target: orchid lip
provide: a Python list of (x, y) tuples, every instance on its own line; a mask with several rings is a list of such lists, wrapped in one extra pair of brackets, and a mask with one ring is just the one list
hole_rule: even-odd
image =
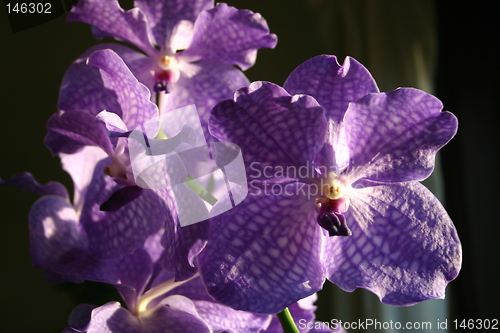
[(318, 223), (323, 229), (327, 230), (330, 236), (351, 236), (352, 232), (347, 225), (344, 215), (342, 214), (331, 212), (326, 213), (326, 214), (318, 216)]
[(315, 206), (318, 213), (317, 222), (322, 228), (328, 231), (330, 236), (349, 236), (353, 234), (347, 225), (345, 217), (342, 213), (347, 211), (349, 204), (349, 198), (343, 197), (334, 200), (321, 197), (316, 199)]

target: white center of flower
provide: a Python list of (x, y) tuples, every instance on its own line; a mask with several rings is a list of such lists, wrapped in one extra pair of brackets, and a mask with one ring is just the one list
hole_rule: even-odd
[(178, 81), (180, 77), (180, 69), (179, 63), (175, 56), (170, 53), (161, 52), (157, 57), (152, 69), (152, 74), (155, 80), (154, 91), (157, 93), (163, 91), (167, 93), (172, 89), (172, 85)]
[(172, 56), (165, 55), (159, 58), (158, 65), (161, 69), (166, 70), (176, 69), (178, 65), (178, 61)]
[(342, 181), (341, 181), (336, 173), (332, 172), (330, 172), (327, 179), (325, 184), (323, 187), (323, 195), (329, 198), (329, 199), (336, 200), (340, 198), (342, 194), (344, 185)]

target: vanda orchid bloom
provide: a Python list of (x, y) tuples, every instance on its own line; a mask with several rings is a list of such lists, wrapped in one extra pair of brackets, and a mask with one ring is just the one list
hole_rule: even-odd
[(409, 305), (428, 299), (443, 298), (446, 285), (457, 276), (461, 265), (461, 245), (451, 220), (437, 198), (419, 183), (433, 172), (435, 153), (454, 136), (457, 130), (457, 120), (450, 112), (442, 112), (442, 104), (437, 98), (417, 89), (403, 88), (387, 93), (380, 93), (370, 73), (354, 59), (348, 57), (341, 67), (334, 56), (318, 56), (307, 61), (294, 70), (286, 81), (283, 88), (269, 82), (256, 82), (236, 93), (234, 99), (221, 102), (212, 111), (209, 123), (211, 134), (221, 141), (235, 143), (241, 147), (249, 180), (249, 194), (240, 205), (212, 219), (208, 246), (199, 254), (197, 262), (208, 292), (217, 300), (234, 308), (261, 313), (274, 313), (321, 288), (326, 278), (348, 292), (361, 287), (372, 291), (386, 304)]
[[(6, 181), (0, 180), (0, 186), (13, 186), (36, 193), (42, 197), (32, 207), (29, 214), (31, 257), (33, 264), (45, 271), (47, 280), (53, 283), (91, 281), (99, 282), (113, 285), (123, 298), (124, 306), (117, 302), (110, 302), (99, 307), (83, 304), (77, 307), (71, 314), (68, 327), (62, 332), (115, 333), (148, 333), (152, 332), (173, 333), (229, 332), (236, 333), (283, 333), (276, 316), (239, 311), (217, 303), (208, 295), (199, 277), (193, 276), (187, 281), (176, 282), (173, 275), (160, 268), (163, 249), (160, 243), (161, 233), (154, 234), (140, 247), (115, 259), (106, 258), (102, 260), (96, 257), (84, 215), (70, 203), (66, 189), (60, 183), (52, 182), (41, 186), (29, 173), (21, 173)], [(301, 333), (318, 333), (345, 332), (339, 326), (333, 331), (314, 322), (316, 294), (289, 306), (296, 323), (307, 323)], [(135, 201), (116, 212), (103, 213), (105, 218), (122, 229), (131, 215), (144, 213), (144, 209)], [(80, 153), (69, 155), (68, 168), (74, 177), (80, 169), (75, 165), (87, 163), (85, 170), (94, 170), (88, 165), (91, 152), (97, 147), (86, 147)], [(90, 207), (94, 202), (95, 192), (92, 186), (82, 192), (77, 189), (75, 195), (88, 201), (83, 207)], [(102, 242), (109, 245), (121, 240), (122, 235), (116, 234)], [(148, 218), (153, 218), (159, 212), (151, 211)], [(155, 200), (146, 193), (144, 197), (150, 200)], [(80, 180), (85, 180), (87, 175), (82, 173)], [(100, 182), (94, 178), (92, 182)]]
[(47, 124), (48, 132), (45, 142), (53, 154), (57, 154), (61, 157), (64, 168), (69, 172), (75, 185), (74, 209), (79, 215), (79, 222), (87, 235), (91, 257), (103, 259), (116, 259), (143, 246), (150, 236), (163, 232), (162, 243), (165, 247), (161, 261), (163, 268), (170, 272), (175, 272), (177, 279), (184, 280), (195, 274), (197, 270), (189, 261), (188, 256), (197, 254), (204, 244), (208, 231), (208, 224), (203, 222), (180, 228), (171, 193), (166, 189), (151, 190), (139, 187), (136, 183), (132, 170), (126, 137), (121, 137), (123, 133), (133, 130), (149, 120), (157, 118), (158, 109), (150, 100), (150, 91), (136, 79), (119, 56), (111, 50), (100, 50), (93, 53), (88, 59), (88, 67), (94, 66), (100, 74), (104, 86), (114, 97), (108, 108), (96, 117), (89, 109), (65, 111), (53, 115)]
[(122, 58), (138, 80), (151, 90), (153, 102), (157, 96), (153, 92), (162, 92), (159, 96), (159, 108), (162, 113), (194, 104), (201, 116), (202, 125), (207, 134), (207, 124), (208, 112), (217, 102), (231, 97), (236, 90), (249, 84), (244, 74), (235, 65), (245, 71), (255, 63), (258, 48), (274, 48), (277, 41), (276, 35), (270, 34), (266, 21), (260, 14), (245, 10), (239, 10), (222, 3), (215, 5), (213, 0), (135, 0), (135, 8), (124, 12), (117, 0), (81, 0), (72, 9), (68, 16), (68, 22), (84, 22), (92, 25), (94, 34), (97, 38), (110, 37), (130, 43), (141, 51), (115, 43), (106, 43), (97, 45), (86, 52), (75, 61), (68, 70), (63, 80), (59, 102), (59, 110), (69, 110), (88, 109), (95, 115), (105, 109), (109, 110), (113, 97), (103, 88), (98, 71), (86, 66), (86, 60), (95, 50), (112, 49)]

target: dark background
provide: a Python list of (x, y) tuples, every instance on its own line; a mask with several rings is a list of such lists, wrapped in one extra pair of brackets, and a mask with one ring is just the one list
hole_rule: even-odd
[[(499, 157), (499, 75), (498, 54), (500, 9), (497, 1), (458, 2), (454, 1), (402, 1), (416, 4), (412, 10), (398, 7), (401, 1), (354, 1), (350, 11), (342, 7), (342, 0), (272, 0), (234, 1), (229, 4), (259, 12), (265, 17), (273, 33), (278, 35), (279, 42), (275, 50), (260, 50), (256, 65), (246, 72), (250, 80), (268, 80), (281, 85), (289, 73), (302, 62), (318, 54), (335, 54), (341, 59), (348, 54), (365, 64), (379, 83), (381, 90), (389, 90), (408, 85), (403, 77), (393, 86), (386, 86), (386, 77), (395, 75), (396, 62), (386, 57), (376, 57), (375, 50), (402, 45), (396, 42), (386, 45), (377, 41), (385, 29), (373, 30), (371, 18), (384, 12), (401, 13), (401, 18), (424, 3), (433, 8), (421, 14), (422, 20), (428, 19), (436, 34), (435, 93), (458, 118), (460, 123), (458, 135), (441, 151), (446, 194), (445, 204), (456, 226), (463, 245), (464, 259), (461, 275), (447, 288), (447, 297), (452, 301), (450, 319), (500, 319), (498, 307), (500, 274), (498, 269), (500, 234), (498, 211), (500, 206)], [(53, 179), (62, 182), (71, 190), (71, 178), (61, 170), (58, 158), (52, 157), (43, 144), (46, 121), (56, 109), (59, 84), (66, 69), (74, 59), (95, 43), (86, 24), (66, 24), (63, 16), (33, 28), (13, 33), (3, 6), (0, 10), (0, 113), (0, 177), (7, 179), (17, 172), (30, 171), (41, 184)], [(108, 287), (93, 283), (55, 286), (45, 283), (42, 271), (31, 267), (29, 256), (27, 213), (37, 196), (14, 189), (0, 188), (1, 229), (0, 237), (2, 308), (2, 332), (44, 333), (62, 331), (72, 308), (82, 302), (102, 304), (117, 297)], [(382, 22), (392, 25), (392, 31), (404, 37), (416, 29), (397, 20)], [(319, 319), (329, 321), (336, 308), (322, 300)], [(376, 47), (363, 47), (373, 42)]]

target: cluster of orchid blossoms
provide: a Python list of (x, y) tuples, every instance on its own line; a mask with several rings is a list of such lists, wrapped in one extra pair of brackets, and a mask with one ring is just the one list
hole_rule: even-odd
[[(274, 48), (277, 40), (259, 14), (206, 0), (135, 0), (135, 8), (124, 11), (115, 0), (80, 0), (69, 13), (68, 20), (89, 23), (96, 38), (111, 37), (126, 43), (100, 43), (86, 52), (69, 67), (61, 85), (58, 111), (48, 121), (45, 143), (52, 153), (59, 156), (75, 187), (72, 201), (63, 185), (55, 182), (39, 185), (28, 172), (17, 175), (1, 183), (32, 191), (41, 196), (29, 212), (31, 255), (34, 265), (46, 271), (46, 278), (52, 283), (94, 281), (115, 285), (123, 299), (123, 305), (115, 301), (99, 306), (81, 305), (72, 312), (67, 332), (196, 332), (290, 332), (280, 321), (290, 313), (294, 321), (313, 323), (316, 295), (327, 279), (347, 291), (364, 287), (377, 295), (383, 303), (404, 306), (430, 299), (443, 298), (446, 284), (457, 276), (461, 265), (461, 247), (455, 228), (439, 201), (420, 182), (432, 173), (436, 152), (457, 133), (457, 119), (434, 97), (418, 89), (404, 88), (381, 94), (368, 70), (355, 60), (347, 57), (341, 66), (334, 56), (317, 56), (296, 67), (282, 87), (269, 82), (249, 82), (242, 72), (254, 64), (258, 48)], [(195, 104), (205, 141), (234, 143), (242, 150), (247, 187), (235, 187), (210, 205), (210, 218), (187, 225), (180, 223), (179, 199), (169, 186), (154, 188), (142, 186), (133, 172), (129, 137), (134, 130), (165, 113)], [(179, 136), (157, 128), (147, 139), (160, 144)], [(341, 332), (342, 328), (317, 329), (308, 324), (301, 332)], [(240, 190), (242, 200), (234, 204)]]

